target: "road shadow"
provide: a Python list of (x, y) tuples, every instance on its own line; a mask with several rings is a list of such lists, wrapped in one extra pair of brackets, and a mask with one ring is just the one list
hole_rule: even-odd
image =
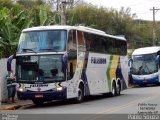
[(142, 88), (155, 87), (160, 87), (160, 84), (146, 84), (148, 85), (145, 84), (140, 86), (138, 85), (132, 85), (131, 89), (132, 88)]
[[(72, 105), (76, 104), (74, 105), (84, 105), (82, 104), (87, 103), (95, 101), (103, 100), (107, 98), (107, 99), (119, 97), (119, 96), (112, 97), (108, 94), (103, 95), (101, 94), (97, 95), (87, 96), (83, 99), (85, 100), (81, 103), (75, 103), (75, 100), (73, 99), (59, 100), (52, 101), (46, 102), (42, 105), (38, 106), (34, 104), (32, 105), (22, 107), (19, 109), (27, 109), (42, 108), (48, 108), (53, 107), (51, 108), (56, 107), (58, 106), (58, 107), (62, 106), (64, 107), (65, 106)], [(119, 95), (121, 96), (125, 95), (123, 94)]]

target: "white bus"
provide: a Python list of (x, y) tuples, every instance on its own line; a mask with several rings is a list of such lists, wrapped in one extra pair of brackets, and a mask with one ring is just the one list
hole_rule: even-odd
[(160, 53), (160, 46), (158, 47), (159, 46), (155, 46), (153, 47), (148, 47), (136, 49), (132, 54), (132, 76), (133, 84), (141, 86), (143, 86), (147, 84), (159, 84), (160, 82), (160, 57), (159, 59)]
[(102, 31), (86, 27), (80, 26), (39, 26), (41, 27), (36, 27), (25, 29), (22, 32), (20, 38), (16, 56), (16, 77), (18, 85), (17, 92), (18, 98), (23, 100), (28, 99), (32, 100), (36, 104), (41, 104), (45, 101), (74, 98), (78, 102), (82, 102), (84, 97), (90, 95), (110, 93), (114, 96), (116, 95), (120, 95), (121, 90), (127, 88), (128, 82), (128, 72), (127, 63), (128, 59), (127, 54), (127, 43), (125, 37), (118, 37), (109, 35)]

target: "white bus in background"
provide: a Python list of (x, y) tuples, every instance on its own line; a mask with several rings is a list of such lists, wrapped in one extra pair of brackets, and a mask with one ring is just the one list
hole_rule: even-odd
[(74, 98), (78, 102), (82, 102), (84, 97), (85, 96), (99, 94), (111, 93), (111, 96), (120, 95), (121, 90), (127, 88), (128, 82), (128, 68), (127, 63), (128, 59), (127, 54), (127, 43), (125, 38), (109, 35), (102, 31), (81, 26), (43, 26), (39, 27), (29, 28), (23, 30), (20, 37), (18, 48), (16, 56), (16, 77), (18, 85), (17, 91), (17, 95), (19, 99), (24, 100), (28, 99), (32, 100), (36, 104), (41, 104), (46, 101), (61, 99), (65, 99)]
[(160, 46), (157, 46), (153, 47), (148, 47), (136, 49), (132, 54), (132, 76), (133, 84), (141, 86), (143, 86), (147, 84), (159, 84), (160, 82)]

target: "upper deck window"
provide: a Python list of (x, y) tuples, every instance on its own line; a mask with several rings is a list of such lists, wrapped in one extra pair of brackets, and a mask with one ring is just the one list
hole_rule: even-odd
[(18, 53), (31, 52), (49, 52), (53, 51), (51, 52), (57, 51), (55, 52), (65, 51), (66, 47), (66, 41), (67, 35), (67, 31), (63, 30), (51, 30), (47, 31), (35, 31), (23, 32), (20, 37), (18, 48)]

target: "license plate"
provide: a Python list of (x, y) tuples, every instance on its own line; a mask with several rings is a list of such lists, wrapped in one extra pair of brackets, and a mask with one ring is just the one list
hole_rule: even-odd
[(35, 98), (43, 98), (43, 94), (37, 94), (36, 96), (35, 94)]

